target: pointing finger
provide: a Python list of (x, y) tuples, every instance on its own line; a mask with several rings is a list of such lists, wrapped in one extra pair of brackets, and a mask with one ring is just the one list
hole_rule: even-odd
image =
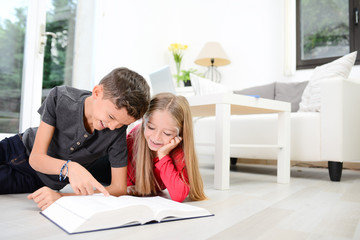
[(94, 187), (106, 196), (107, 196), (111, 195), (109, 193), (105, 188), (105, 187), (98, 182), (97, 181), (94, 183)]

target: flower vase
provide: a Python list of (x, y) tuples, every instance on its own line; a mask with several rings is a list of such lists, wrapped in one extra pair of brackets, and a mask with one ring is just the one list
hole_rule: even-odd
[(176, 70), (177, 72), (176, 77), (177, 87), (180, 87), (180, 82), (181, 76), (180, 77), (181, 70), (180, 72), (181, 66), (181, 62), (179, 62), (175, 61), (176, 65)]

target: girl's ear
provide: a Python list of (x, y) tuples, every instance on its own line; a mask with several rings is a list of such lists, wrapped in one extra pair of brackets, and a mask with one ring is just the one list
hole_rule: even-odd
[(100, 98), (100, 100), (103, 96), (103, 86), (101, 85), (95, 85), (93, 89), (92, 94), (95, 99)]

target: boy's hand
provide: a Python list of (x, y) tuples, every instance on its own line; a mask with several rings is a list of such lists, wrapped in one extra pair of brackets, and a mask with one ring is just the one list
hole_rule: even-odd
[(61, 197), (61, 194), (57, 192), (56, 192), (46, 186), (39, 189), (33, 193), (28, 195), (27, 198), (29, 199), (33, 199), (34, 201), (41, 210), (44, 210), (54, 202)]
[(174, 138), (169, 142), (169, 143), (161, 147), (157, 152), (157, 153), (159, 160), (163, 158), (163, 157), (167, 155), (182, 141), (182, 138), (178, 136)]
[(86, 169), (79, 164), (75, 162), (71, 162), (68, 164), (69, 170), (69, 171), (68, 175), (70, 184), (76, 194), (83, 195), (92, 195), (94, 192), (94, 187), (106, 196), (110, 195), (103, 185), (98, 182)]

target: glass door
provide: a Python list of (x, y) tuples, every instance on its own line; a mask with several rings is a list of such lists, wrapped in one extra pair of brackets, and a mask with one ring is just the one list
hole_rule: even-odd
[(21, 94), (24, 52), (25, 38), (29, 1), (15, 0), (11, 1), (1, 0), (0, 17), (0, 100), (0, 133), (15, 133), (19, 131)]
[(73, 48), (74, 44), (75, 22), (77, 1), (73, 0), (14, 0), (10, 1), (0, 0), (1, 5), (0, 14), (0, 49), (2, 53), (0, 57), (0, 140), (15, 133), (22, 132), (29, 127), (39, 126), (40, 118), (37, 111), (48, 92), (53, 87), (64, 84), (72, 86)]

